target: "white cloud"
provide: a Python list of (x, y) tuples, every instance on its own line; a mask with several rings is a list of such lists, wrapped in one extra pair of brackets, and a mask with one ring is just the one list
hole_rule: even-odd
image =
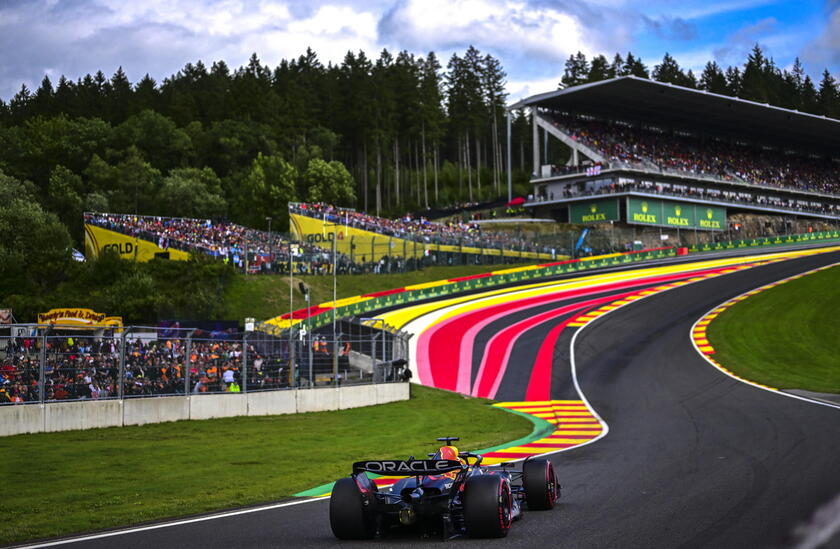
[[(296, 57), (311, 47), (323, 62), (340, 63), (347, 51), (363, 50), (372, 58), (382, 49), (407, 50), (422, 55), (434, 50), (444, 65), (453, 52), (462, 53), (469, 44), (500, 59), (509, 76), (511, 99), (525, 89), (530, 94), (554, 89), (569, 55), (581, 50), (590, 59), (594, 54), (632, 51), (639, 55), (639, 38), (656, 36), (655, 43), (667, 44), (657, 59), (645, 60), (653, 66), (668, 48), (682, 65), (696, 70), (715, 54), (719, 62), (742, 62), (744, 53), (755, 41), (789, 51), (798, 49), (803, 37), (784, 37), (769, 19), (741, 30), (719, 45), (696, 39), (696, 30), (690, 20), (762, 6), (773, 0), (693, 0), (679, 5), (667, 0), (652, 0), (642, 6), (629, 0), (583, 0), (561, 2), (557, 0), (73, 0), (0, 0), (0, 51), (14, 53), (0, 57), (0, 98), (8, 99), (23, 83), (36, 88), (45, 73), (55, 80), (61, 73), (72, 79), (100, 70), (110, 75), (121, 65), (133, 82), (148, 72), (159, 81), (191, 62), (224, 60), (232, 67), (240, 66), (255, 51), (265, 65), (274, 66), (282, 59)], [(809, 60), (829, 57), (840, 62), (840, 15), (833, 13), (829, 28), (806, 53)]]
[[(590, 54), (598, 49), (604, 27), (589, 26), (580, 14), (548, 5), (509, 0), (405, 0), (396, 5), (380, 23), (380, 29), (385, 39), (397, 41), (419, 50), (448, 50), (461, 49), (471, 44), (493, 52), (507, 52), (519, 59), (532, 57), (534, 62), (559, 61), (578, 51)], [(611, 29), (613, 36), (621, 35), (622, 29), (616, 26)]]
[(840, 6), (835, 3), (835, 7), (828, 17), (828, 23), (819, 35), (815, 38), (807, 43), (802, 53), (803, 59), (806, 63), (822, 67), (829, 65), (836, 67), (840, 62)]
[(534, 95), (553, 91), (558, 89), (558, 84), (562, 75), (559, 75), (554, 77), (529, 79), (523, 80), (513, 80), (508, 82), (507, 90), (509, 91), (508, 104), (512, 104), (521, 99)]

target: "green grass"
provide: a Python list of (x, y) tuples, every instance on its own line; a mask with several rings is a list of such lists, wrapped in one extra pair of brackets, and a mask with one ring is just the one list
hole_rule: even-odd
[[(224, 295), (224, 305), (223, 318), (241, 320), (248, 317), (264, 320), (289, 312), (289, 280), (287, 276), (275, 275), (258, 275), (250, 276), (238, 275), (228, 286)], [(379, 291), (402, 287), (408, 285), (444, 279), (483, 273), (521, 265), (468, 265), (447, 267), (429, 267), (422, 270), (403, 273), (371, 275), (341, 275), (337, 277), (337, 295), (339, 299)], [(305, 302), (297, 286), (301, 279), (311, 288), (313, 305), (332, 300), (333, 277), (309, 275), (302, 277), (294, 276), (294, 308), (299, 309), (305, 307)]]
[(783, 284), (750, 297), (726, 310), (709, 325), (708, 337), (716, 352), (716, 360), (746, 379), (782, 389), (800, 389), (826, 393), (840, 393), (840, 360), (838, 352), (839, 334), (837, 313), (840, 309), (840, 267), (832, 267)]
[(0, 441), (0, 461), (4, 468), (4, 494), (0, 501), (0, 544), (115, 526), (275, 500), (349, 474), (350, 463), (364, 458), (404, 458), (410, 455), (423, 456), (436, 447), (435, 436), (452, 435), (462, 436), (461, 449), (483, 449), (530, 434), (533, 424), (524, 418), (486, 405), (488, 401), (412, 385), (412, 400), (349, 410), (268, 417), (244, 417), (8, 437)]

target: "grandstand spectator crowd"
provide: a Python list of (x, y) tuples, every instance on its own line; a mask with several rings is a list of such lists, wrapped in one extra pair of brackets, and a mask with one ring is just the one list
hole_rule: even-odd
[(551, 118), (555, 126), (576, 140), (602, 155), (611, 164), (625, 164), (645, 169), (679, 173), (750, 184), (829, 194), (840, 194), (840, 180), (837, 176), (839, 165), (835, 159), (777, 150), (735, 142), (730, 142), (708, 137), (704, 138), (676, 131), (670, 132), (651, 127), (644, 128), (619, 122), (608, 123), (590, 118), (556, 115)]
[(291, 241), (279, 234), (271, 234), (228, 222), (203, 219), (175, 218), (127, 214), (89, 213), (85, 214), (85, 223), (97, 226), (157, 244), (160, 248), (202, 253), (217, 257), (243, 270), (247, 264), (251, 272), (288, 272), (290, 252), (297, 273), (321, 273), (332, 265), (332, 257), (330, 253), (312, 244)]
[[(209, 392), (239, 392), (241, 388), (242, 354), (242, 340), (208, 339), (193, 339), (188, 346), (186, 338), (148, 339), (126, 339), (124, 385), (124, 395), (128, 397), (158, 395), (184, 394), (187, 389), (183, 375), (188, 362), (190, 376), (189, 391), (195, 394)], [(101, 399), (119, 396), (120, 337), (97, 338), (69, 336), (51, 336), (47, 338), (46, 361), (44, 366), (45, 400)], [(40, 358), (42, 338), (17, 338), (7, 340), (0, 366), (0, 404), (39, 401)], [(273, 389), (289, 387), (287, 344), (280, 340), (276, 352), (262, 352), (249, 341), (248, 350), (247, 381), (249, 390)], [(189, 347), (190, 361), (185, 360)]]
[(732, 191), (666, 183), (656, 183), (647, 181), (639, 182), (624, 182), (618, 181), (583, 190), (567, 188), (558, 196), (553, 193), (548, 196), (537, 196), (535, 201), (550, 200), (557, 198), (572, 198), (580, 196), (587, 196), (629, 192), (633, 191), (679, 198), (699, 199), (703, 200), (739, 204), (747, 204), (755, 206), (794, 210), (836, 216), (840, 215), (840, 206), (815, 201), (778, 197), (757, 191), (737, 190)]
[[(307, 242), (293, 241), (280, 234), (256, 230), (232, 223), (214, 220), (86, 212), (85, 223), (100, 227), (154, 243), (161, 248), (209, 254), (250, 273), (288, 273), (290, 266), (296, 274), (331, 274), (333, 269), (332, 251)], [(325, 204), (302, 204), (291, 205), (291, 212), (376, 233), (384, 236), (381, 245), (389, 245), (386, 239), (394, 238), (421, 243), (483, 248), (547, 252), (551, 249), (507, 233), (482, 232), (477, 223), (453, 220), (444, 224), (434, 223), (422, 217), (416, 218), (409, 214), (394, 220), (374, 216)], [(411, 270), (429, 264), (442, 263), (443, 259), (428, 257), (419, 259), (394, 256), (376, 257), (361, 247), (354, 257), (339, 252), (334, 262), (338, 274), (384, 273)]]
[(483, 232), (478, 224), (467, 221), (452, 220), (447, 223), (435, 223), (422, 216), (418, 217), (408, 214), (400, 218), (392, 220), (325, 204), (298, 204), (292, 206), (291, 212), (318, 218), (391, 237), (431, 244), (466, 246), (480, 248), (509, 249), (536, 252), (545, 250), (529, 241), (504, 232)]

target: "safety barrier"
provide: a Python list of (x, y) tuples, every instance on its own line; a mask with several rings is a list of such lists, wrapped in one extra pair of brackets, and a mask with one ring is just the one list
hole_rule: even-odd
[(135, 398), (119, 400), (85, 400), (69, 402), (37, 403), (0, 407), (0, 437), (21, 434), (148, 424), (184, 420), (193, 420), (226, 417), (272, 415), (347, 409), (409, 399), (409, 383), (388, 383), (298, 390), (286, 390), (231, 394), (206, 394), (190, 396), (165, 396), (154, 398)]
[(770, 246), (789, 245), (793, 244), (840, 240), (840, 231), (836, 230), (827, 231), (813, 232), (808, 233), (744, 239), (692, 245), (688, 247), (688, 251), (693, 253), (700, 252), (719, 251)]
[(257, 329), (272, 334), (277, 334), (306, 320), (305, 324), (312, 330), (332, 322), (334, 308), (336, 318), (363, 315), (371, 311), (477, 289), (486, 289), (517, 282), (526, 282), (557, 275), (585, 271), (597, 268), (625, 265), (637, 262), (677, 256), (677, 248), (659, 248), (632, 252), (611, 254), (508, 269), (481, 274), (420, 284), (347, 298), (296, 311), (279, 316), (258, 324)]

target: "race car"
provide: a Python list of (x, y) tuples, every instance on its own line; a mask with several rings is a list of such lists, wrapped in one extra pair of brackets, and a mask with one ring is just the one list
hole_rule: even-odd
[[(458, 451), (452, 444), (459, 437), (443, 437), (436, 440), (447, 443), (436, 452), (428, 454), (429, 459), (385, 460), (367, 460), (354, 463), (351, 476), (337, 480), (330, 498), (330, 523), (333, 534), (340, 539), (367, 539), (384, 535), (393, 528), (412, 527), (421, 531), (424, 536), (440, 535), (444, 539), (465, 535), (477, 538), (498, 538), (506, 536), (513, 521), (520, 518), (524, 507), (530, 510), (547, 510), (553, 508), (561, 492), (551, 461), (543, 459), (526, 458), (520, 471), (515, 471), (513, 463), (503, 463), (497, 466), (482, 466), (482, 455)], [(402, 477), (388, 490), (380, 490), (367, 473)]]

